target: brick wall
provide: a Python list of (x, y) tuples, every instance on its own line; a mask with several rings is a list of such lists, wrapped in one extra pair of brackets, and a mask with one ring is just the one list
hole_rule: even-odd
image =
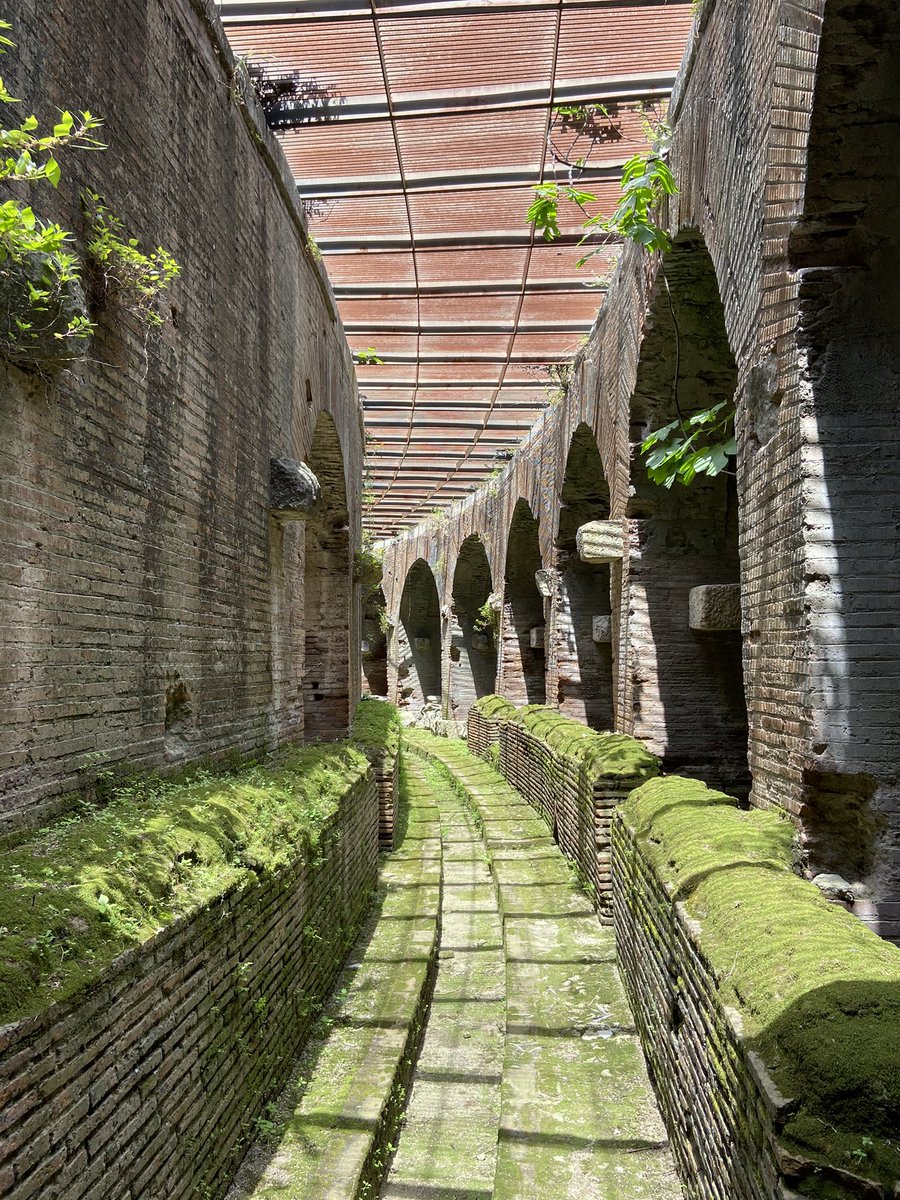
[[(390, 544), (385, 559), (385, 596), (394, 613), (407, 571), (417, 557), (445, 567), (438, 584), (444, 602), (462, 541), (476, 534), (484, 540), (494, 580), (505, 577), (515, 505), (524, 500), (536, 519), (541, 568), (558, 567), (567, 463), (582, 425), (593, 434), (608, 489), (610, 517), (624, 521), (625, 556), (610, 568), (611, 641), (609, 663), (580, 663), (568, 588), (546, 602), (547, 649), (542, 680), (548, 701), (600, 725), (581, 695), (609, 669), (615, 729), (637, 734), (673, 766), (750, 794), (754, 805), (782, 807), (803, 828), (808, 874), (836, 870), (853, 886), (858, 913), (885, 936), (900, 937), (900, 827), (897, 727), (892, 700), (900, 651), (891, 513), (898, 507), (897, 323), (896, 187), (898, 10), (886, 0), (867, 6), (817, 1), (765, 6), (720, 0), (703, 6), (671, 103), (675, 132), (671, 162), (679, 187), (666, 215), (676, 246), (659, 262), (627, 246), (592, 334), (577, 360), (566, 399), (543, 413), (503, 474), (447, 512), (445, 521), (416, 528)], [(670, 298), (680, 330), (679, 396), (691, 409), (705, 397), (737, 400), (737, 479), (669, 493), (648, 486), (636, 449), (645, 432), (669, 419), (675, 344)], [(686, 617), (689, 588), (707, 583), (740, 583), (741, 634), (693, 632)], [(525, 698), (510, 594), (505, 596), (499, 689), (520, 704)]]
[(777, 1141), (779, 1122), (783, 1120), (774, 1086), (760, 1087), (760, 1074), (753, 1071), (739, 1032), (739, 1018), (716, 1000), (716, 983), (696, 935), (696, 926), (670, 898), (642, 857), (638, 841), (620, 816), (613, 821), (613, 895), (617, 948), (625, 986), (670, 1135), (679, 1170), (690, 1196), (703, 1200), (769, 1200), (782, 1194)]
[(114, 962), (77, 997), (0, 1031), (0, 1093), (4, 1103), (0, 1140), (0, 1190), (7, 1200), (93, 1200), (213, 1198), (223, 1195), (266, 1101), (276, 1091), (314, 1019), (318, 1005), (331, 987), (367, 907), (377, 877), (378, 805), (375, 780), (368, 774), (349, 788), (312, 854), (300, 853), (288, 867), (259, 875), (258, 882), (230, 889)]
[(60, 108), (87, 108), (103, 117), (106, 153), (62, 155), (63, 186), (34, 193), (36, 211), (73, 231), (75, 252), (83, 252), (85, 233), (78, 195), (85, 186), (99, 192), (147, 247), (163, 244), (181, 263), (181, 274), (167, 296), (167, 326), (149, 336), (111, 299), (97, 317), (99, 328), (86, 360), (50, 380), (0, 366), (0, 554), (10, 566), (0, 585), (0, 654), (4, 687), (0, 744), (0, 820), (39, 819), (78, 778), (78, 769), (90, 754), (154, 765), (272, 744), (303, 729), (304, 559), (302, 522), (269, 528), (269, 457), (309, 459), (318, 414), (331, 413), (341, 454), (325, 500), (345, 491), (341, 565), (323, 564), (330, 579), (339, 571), (342, 614), (334, 667), (348, 708), (358, 695), (358, 606), (350, 595), (349, 561), (358, 542), (362, 433), (351, 360), (323, 272), (307, 252), (303, 217), (280, 149), (232, 78), (232, 59), (207, 0), (145, 0), (113, 5), (77, 0), (60, 11), (34, 0), (21, 0), (10, 15), (18, 48), (3, 59), (8, 85), (46, 124)]

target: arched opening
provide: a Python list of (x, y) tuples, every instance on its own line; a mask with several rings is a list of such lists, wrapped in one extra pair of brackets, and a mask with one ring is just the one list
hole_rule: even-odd
[(647, 325), (632, 404), (632, 439), (635, 443), (629, 516), (633, 518), (639, 544), (631, 550), (629, 578), (630, 621), (628, 650), (631, 675), (634, 731), (662, 755), (666, 769), (687, 773), (744, 796), (749, 792), (747, 711), (743, 680), (740, 615), (737, 493), (733, 469), (713, 477), (699, 474), (688, 487), (677, 481), (669, 489), (651, 482), (638, 447), (648, 432), (720, 402), (732, 404), (738, 376), (726, 333), (723, 310), (712, 261), (698, 232), (678, 235), (662, 266)]
[(583, 422), (575, 432), (570, 445), (561, 496), (561, 507), (556, 545), (559, 576), (555, 628), (558, 675), (558, 704), (561, 713), (598, 729), (611, 729), (613, 725), (613, 637), (609, 565), (581, 562), (576, 547), (577, 529), (589, 521), (608, 520), (610, 507), (609, 492), (595, 438), (589, 426)]
[(804, 494), (804, 608), (808, 645), (810, 727), (803, 771), (802, 828), (810, 873), (837, 873), (858, 889), (856, 909), (883, 935), (900, 941), (900, 724), (893, 695), (900, 670), (900, 592), (896, 585), (897, 516), (900, 509), (900, 262), (900, 91), (896, 81), (900, 48), (900, 10), (894, 0), (872, 0), (867, 4), (830, 0), (825, 9), (813, 103), (803, 216), (790, 235), (791, 263), (798, 273), (800, 314), (799, 344), (805, 358), (807, 403), (802, 466)]
[(361, 653), (364, 684), (364, 689), (371, 694), (386, 697), (388, 693), (387, 658), (387, 649), (389, 628), (386, 612), (386, 601), (383, 591), (380, 587), (368, 592), (363, 603)]
[(519, 499), (513, 512), (507, 544), (502, 625), (502, 693), (515, 705), (546, 703), (545, 678), (544, 609), (543, 600), (535, 581), (535, 573), (542, 568), (538, 534), (538, 523), (525, 499)]
[(450, 652), (450, 700), (453, 718), (464, 721), (470, 706), (478, 697), (494, 692), (496, 686), (497, 654), (494, 613), (488, 602), (492, 587), (490, 567), (483, 542), (477, 535), (472, 535), (462, 543), (454, 575)]
[(328, 414), (320, 413), (316, 424), (308, 462), (319, 481), (322, 491), (321, 507), (306, 520), (304, 556), (304, 667), (303, 675), (304, 735), (307, 741), (318, 739), (333, 740), (346, 737), (349, 726), (350, 608), (352, 591), (347, 502), (342, 451), (334, 422)]
[(431, 568), (423, 559), (417, 559), (409, 570), (402, 593), (397, 634), (398, 648), (398, 704), (419, 709), (429, 702), (440, 702), (442, 694), (441, 683), (441, 632), (440, 603), (436, 583)]

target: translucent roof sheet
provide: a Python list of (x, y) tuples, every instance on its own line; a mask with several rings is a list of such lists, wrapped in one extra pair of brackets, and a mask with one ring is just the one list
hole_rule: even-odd
[[(640, 106), (669, 96), (692, 20), (690, 0), (340, 0), (220, 0), (220, 10), (235, 51), (274, 74), (295, 72), (323, 101), (308, 123), (280, 135), (335, 291), (350, 344), (357, 351), (373, 346), (384, 363), (357, 368), (372, 445), (368, 469), (374, 498), (365, 521), (376, 536), (389, 536), (474, 489), (530, 427), (548, 400), (548, 365), (570, 358), (596, 317), (613, 247), (577, 270), (583, 213), (570, 203), (560, 205), (561, 240), (547, 245), (524, 220), (535, 183), (568, 175), (557, 159), (589, 159), (580, 184), (599, 198), (590, 211), (613, 211), (623, 162), (645, 145)], [(586, 132), (554, 111), (556, 106), (601, 102), (609, 115)]]

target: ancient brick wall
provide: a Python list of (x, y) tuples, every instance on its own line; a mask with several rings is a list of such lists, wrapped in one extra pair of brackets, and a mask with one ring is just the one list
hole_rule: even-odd
[[(660, 261), (627, 246), (590, 339), (578, 356), (566, 398), (545, 411), (504, 472), (466, 500), (390, 544), (385, 562), (385, 594), (392, 613), (413, 559), (430, 561), (446, 604), (459, 547), (472, 534), (484, 539), (496, 588), (505, 581), (513, 511), (524, 500), (537, 520), (542, 569), (562, 568), (561, 505), (569, 454), (583, 422), (596, 440), (612, 520), (623, 522), (624, 556), (609, 566), (610, 602), (598, 583), (594, 617), (610, 612), (610, 669), (614, 728), (641, 736), (666, 764), (751, 795), (755, 805), (783, 807), (803, 828), (809, 874), (834, 870), (852, 886), (857, 912), (887, 936), (900, 936), (900, 858), (895, 707), (892, 702), (900, 653), (893, 537), (888, 528), (900, 496), (897, 466), (897, 270), (894, 262), (897, 147), (896, 90), (888, 83), (898, 55), (898, 10), (886, 2), (867, 7), (818, 1), (766, 6), (718, 0), (702, 7), (670, 107), (675, 126), (671, 163), (680, 190), (665, 214), (675, 245)], [(648, 431), (669, 421), (677, 348), (679, 397), (688, 412), (711, 399), (736, 400), (737, 477), (667, 493), (648, 484), (636, 447)], [(598, 680), (597, 661), (581, 675), (569, 589), (557, 586), (546, 602), (546, 700), (602, 726), (578, 692)], [(740, 584), (741, 629), (692, 629), (687, 610), (692, 587)], [(521, 703), (528, 693), (509, 598), (504, 597), (498, 689)]]
[[(38, 213), (74, 231), (73, 250), (83, 252), (86, 232), (78, 198), (83, 187), (99, 193), (147, 248), (162, 244), (176, 256), (182, 271), (167, 296), (165, 328), (149, 334), (110, 297), (86, 360), (52, 379), (4, 368), (0, 385), (0, 537), (6, 567), (0, 594), (0, 647), (4, 692), (0, 762), (0, 806), (7, 821), (45, 812), (55, 796), (78, 783), (78, 768), (92, 755), (150, 764), (184, 761), (235, 747), (247, 750), (301, 734), (313, 696), (300, 694), (304, 664), (321, 648), (305, 642), (310, 620), (321, 622), (328, 638), (330, 719), (310, 726), (329, 735), (342, 725), (358, 693), (358, 604), (351, 590), (351, 559), (358, 542), (362, 433), (352, 363), (323, 272), (307, 251), (304, 220), (281, 152), (233, 75), (233, 61), (207, 0), (148, 0), (114, 6), (79, 0), (61, 10), (23, 0), (10, 15), (18, 48), (3, 60), (9, 86), (46, 124), (60, 108), (88, 108), (104, 118), (105, 153), (65, 153), (61, 188), (34, 194)], [(269, 458), (310, 459), (317, 418), (330, 413), (340, 460), (327, 471), (328, 528), (312, 553), (305, 547), (303, 522), (274, 525), (269, 516)]]
[(79, 996), (0, 1030), (0, 1090), (4, 1098), (4, 1124), (0, 1142), (0, 1191), (7, 1200), (52, 1196), (72, 1200), (117, 1200), (130, 1195), (168, 1200), (223, 1196), (268, 1100), (275, 1093), (335, 979), (372, 896), (378, 864), (378, 800), (375, 780), (369, 773), (350, 785), (312, 853), (300, 848), (289, 866), (261, 873), (257, 883), (233, 887), (116, 960)]

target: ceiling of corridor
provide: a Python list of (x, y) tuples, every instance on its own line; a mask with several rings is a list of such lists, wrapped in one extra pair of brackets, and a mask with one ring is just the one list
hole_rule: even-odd
[[(334, 288), (350, 345), (357, 352), (373, 349), (382, 361), (357, 367), (369, 434), (370, 500), (365, 523), (378, 536), (390, 535), (471, 492), (529, 429), (554, 388), (547, 367), (570, 358), (597, 315), (613, 245), (577, 269), (583, 212), (560, 204), (560, 239), (546, 244), (525, 219), (535, 183), (570, 177), (566, 163), (586, 159), (579, 186), (597, 197), (590, 214), (614, 210), (623, 161), (645, 145), (641, 107), (665, 100), (673, 84), (692, 19), (687, 0), (219, 0), (233, 49), (273, 77), (292, 76), (304, 101), (305, 123), (280, 135)], [(583, 110), (572, 117), (556, 111), (562, 106)]]

